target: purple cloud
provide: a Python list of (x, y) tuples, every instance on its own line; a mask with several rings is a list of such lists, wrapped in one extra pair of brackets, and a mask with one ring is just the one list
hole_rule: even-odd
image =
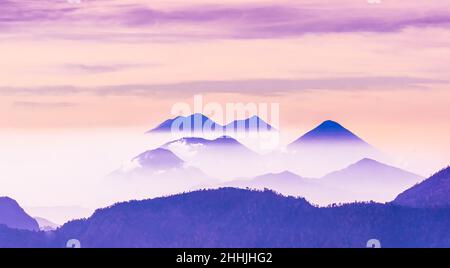
[(75, 13), (80, 7), (57, 4), (53, 1), (41, 1), (31, 4), (30, 1), (22, 1), (0, 0), (0, 6), (2, 10), (0, 14), (0, 25), (4, 24), (26, 22), (46, 22), (64, 18)]
[(382, 10), (376, 13), (370, 13), (367, 8), (354, 9), (339, 8), (333, 9), (290, 6), (260, 6), (214, 7), (208, 6), (169, 11), (165, 12), (146, 8), (136, 8), (118, 15), (124, 24), (131, 27), (153, 27), (168, 24), (191, 24), (200, 27), (207, 27), (218, 26), (225, 31), (222, 37), (229, 38), (272, 38), (298, 36), (310, 33), (374, 32), (394, 32), (410, 27), (450, 27), (450, 12), (444, 11), (432, 11), (417, 13), (399, 10)]
[[(402, 9), (385, 7), (375, 9), (369, 5), (326, 6), (319, 4), (283, 4), (263, 5), (259, 4), (247, 5), (230, 4), (226, 5), (198, 5), (168, 9), (152, 9), (137, 2), (120, 5), (111, 1), (91, 1), (77, 5), (71, 5), (64, 1), (59, 2), (44, 0), (44, 3), (37, 4), (32, 1), (22, 1), (0, 0), (2, 11), (0, 15), (0, 29), (28, 23), (27, 29), (33, 33), (33, 27), (39, 27), (29, 23), (44, 22), (54, 22), (68, 30), (52, 33), (53, 38), (84, 39), (109, 39), (122, 41), (203, 39), (214, 38), (233, 38), (237, 39), (256, 38), (279, 38), (297, 36), (313, 33), (372, 32), (395, 32), (411, 27), (433, 27), (450, 28), (450, 11), (443, 8), (436, 9), (431, 6), (418, 12), (417, 8), (406, 7)], [(85, 34), (81, 31), (69, 31), (73, 25), (86, 28)], [(112, 27), (122, 27), (131, 31), (114, 31)], [(92, 33), (90, 29), (102, 29), (101, 33)], [(195, 30), (186, 33), (184, 26)], [(169, 27), (173, 31), (167, 32), (165, 27)], [(92, 8), (91, 3), (95, 3), (97, 8)]]

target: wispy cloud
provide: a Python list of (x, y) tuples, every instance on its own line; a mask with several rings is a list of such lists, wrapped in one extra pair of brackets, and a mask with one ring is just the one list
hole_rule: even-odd
[(106, 73), (123, 71), (132, 69), (145, 68), (149, 68), (157, 66), (160, 66), (157, 64), (102, 64), (104, 65), (98, 64), (94, 65), (84, 64), (68, 64), (64, 66), (61, 68), (68, 72), (85, 73)]
[(67, 5), (67, 1), (53, 1), (45, 0), (41, 1), (19, 0), (0, 0), (0, 4), (2, 11), (0, 15), (0, 24), (9, 24), (23, 22), (42, 22), (55, 21), (61, 19), (67, 18), (83, 7), (81, 6)]
[(93, 87), (58, 86), (44, 87), (24, 88), (8, 87), (0, 87), (0, 94), (5, 95), (14, 95), (18, 94), (31, 95), (56, 95), (85, 94), (121, 96), (189, 96), (201, 92), (205, 94), (210, 93), (232, 93), (252, 95), (280, 95), (295, 92), (305, 91), (324, 90), (358, 91), (365, 90), (384, 90), (427, 89), (429, 85), (438, 84), (447, 84), (450, 82), (443, 80), (407, 77), (347, 77), (343, 78), (328, 78), (296, 80), (274, 79), (246, 80), (224, 81), (198, 81), (167, 84), (147, 84), (135, 85), (134, 84), (109, 86)]
[[(450, 6), (430, 4), (427, 8), (418, 6), (384, 5), (374, 9), (373, 5), (363, 5), (349, 1), (342, 1), (331, 6), (319, 1), (315, 4), (309, 1), (302, 1), (286, 3), (242, 4), (201, 5), (192, 3), (185, 6), (167, 7), (151, 7), (143, 1), (126, 1), (120, 5), (113, 1), (83, 1), (78, 5), (71, 5), (64, 1), (23, 1), (1, 0), (0, 28), (21, 27), (33, 34), (50, 34), (54, 38), (69, 38), (95, 40), (103, 38), (127, 41), (151, 40), (223, 38), (241, 39), (252, 38), (280, 38), (319, 33), (366, 32), (393, 32), (412, 27), (433, 27), (450, 28)], [(48, 28), (54, 29), (51, 31), (44, 31)]]
[(56, 108), (64, 108), (73, 107), (78, 105), (77, 103), (69, 102), (49, 102), (23, 101), (15, 101), (12, 106), (23, 108), (41, 109)]

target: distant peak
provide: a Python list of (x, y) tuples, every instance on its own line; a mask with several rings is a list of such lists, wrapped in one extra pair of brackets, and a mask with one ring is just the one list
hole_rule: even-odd
[(201, 113), (196, 113), (189, 115), (185, 116), (181, 116), (181, 115), (176, 117), (170, 120), (172, 121), (182, 119), (189, 119), (193, 120), (194, 119), (201, 118), (203, 122), (204, 121), (211, 120), (209, 117)]
[[(357, 168), (355, 169), (362, 168), (375, 168), (379, 169), (381, 168), (385, 169), (398, 170), (402, 170), (397, 167), (392, 166), (388, 164), (386, 164), (370, 158), (363, 158), (357, 162), (348, 166), (347, 168), (350, 169)], [(403, 170), (401, 171), (407, 172), (409, 172), (405, 170)]]
[(256, 115), (254, 115), (250, 117), (247, 119), (250, 120), (265, 121), (263, 119)]
[(358, 163), (374, 163), (379, 164), (381, 163), (377, 161), (369, 158), (364, 158), (357, 162)]
[[(142, 161), (157, 160), (160, 158), (167, 157), (171, 157), (178, 160), (178, 157), (171, 151), (167, 149), (161, 148), (156, 148), (158, 149), (149, 150), (141, 154), (134, 158), (134, 159), (138, 159)], [(179, 159), (180, 161), (182, 160), (180, 159)]]
[(293, 143), (312, 142), (347, 142), (363, 144), (367, 144), (363, 140), (340, 124), (332, 120), (328, 120), (323, 122), (318, 126), (304, 135)]
[(166, 149), (160, 148), (155, 149), (147, 151), (135, 157), (132, 161), (137, 161), (141, 167), (152, 168), (159, 168), (164, 169), (182, 166), (184, 161), (177, 156), (171, 151)]
[(145, 133), (179, 131), (198, 132), (223, 131), (225, 130), (230, 131), (257, 131), (276, 130), (272, 126), (258, 116), (254, 115), (248, 118), (239, 120), (235, 120), (225, 125), (220, 124), (216, 122), (212, 119), (205, 115), (201, 113), (195, 113), (185, 116), (181, 115), (164, 121), (155, 128)]
[(278, 173), (274, 173), (273, 175), (288, 176), (298, 176), (298, 175), (290, 171), (286, 170)]
[(188, 116), (184, 116), (185, 118), (196, 117), (208, 118), (208, 117), (201, 113), (195, 113), (193, 114), (192, 114)]
[(327, 120), (323, 122), (318, 126), (321, 127), (336, 127), (345, 128), (342, 125), (335, 121), (331, 120)]
[(241, 145), (237, 140), (229, 136), (225, 135), (220, 137), (215, 139), (216, 140), (210, 141), (213, 143), (225, 145)]
[(236, 140), (230, 136), (224, 135), (216, 139), (219, 140), (223, 139), (227, 139)]

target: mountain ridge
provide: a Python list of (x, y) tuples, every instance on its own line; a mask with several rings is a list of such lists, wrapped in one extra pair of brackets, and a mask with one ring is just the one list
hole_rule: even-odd
[(39, 226), (36, 220), (26, 213), (24, 209), (19, 205), (17, 201), (11, 198), (7, 197), (0, 197), (0, 224), (3, 224), (11, 228), (19, 229), (24, 230), (39, 230)]
[(263, 130), (271, 131), (276, 129), (258, 116), (255, 115), (248, 118), (234, 120), (226, 124), (222, 125), (218, 123), (201, 113), (196, 113), (186, 116), (178, 116), (174, 118), (165, 120), (156, 127), (146, 132), (147, 134), (152, 133), (159, 133), (170, 132), (174, 130), (178, 132), (208, 132), (221, 131), (225, 133), (229, 131), (235, 132), (236, 131), (265, 131)]
[(83, 247), (110, 248), (203, 248), (208, 247), (231, 248), (263, 248), (294, 247), (327, 248), (331, 247), (348, 248), (365, 248), (367, 241), (376, 237), (384, 247), (450, 247), (449, 237), (444, 235), (450, 233), (450, 209), (416, 209), (389, 204), (365, 203), (358, 203), (322, 208), (315, 207), (302, 198), (286, 197), (271, 191), (253, 191), (230, 188), (222, 188), (217, 190), (204, 190), (138, 201), (123, 202), (98, 210), (90, 218), (71, 221), (49, 235), (28, 231), (20, 232), (0, 226), (0, 243), (0, 247), (64, 247), (67, 241), (75, 237), (81, 241)]
[(450, 166), (443, 169), (433, 175), (429, 178), (419, 183), (399, 194), (392, 203), (399, 205), (413, 207), (417, 208), (438, 207), (450, 207)]

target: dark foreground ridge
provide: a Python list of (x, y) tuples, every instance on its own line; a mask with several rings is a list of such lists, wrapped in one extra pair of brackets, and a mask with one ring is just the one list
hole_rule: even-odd
[(13, 230), (3, 226), (0, 230), (0, 247), (65, 247), (68, 239), (78, 239), (83, 247), (232, 247), (243, 248), (308, 247), (365, 247), (368, 240), (375, 238), (382, 242), (383, 247), (450, 247), (450, 209), (422, 209), (403, 207), (391, 204), (360, 203), (324, 208), (316, 208), (303, 199), (282, 196), (270, 191), (253, 191), (230, 188), (224, 188), (217, 190), (205, 190), (154, 199), (121, 203), (97, 211), (91, 218), (69, 222), (55, 232), (38, 232)]

